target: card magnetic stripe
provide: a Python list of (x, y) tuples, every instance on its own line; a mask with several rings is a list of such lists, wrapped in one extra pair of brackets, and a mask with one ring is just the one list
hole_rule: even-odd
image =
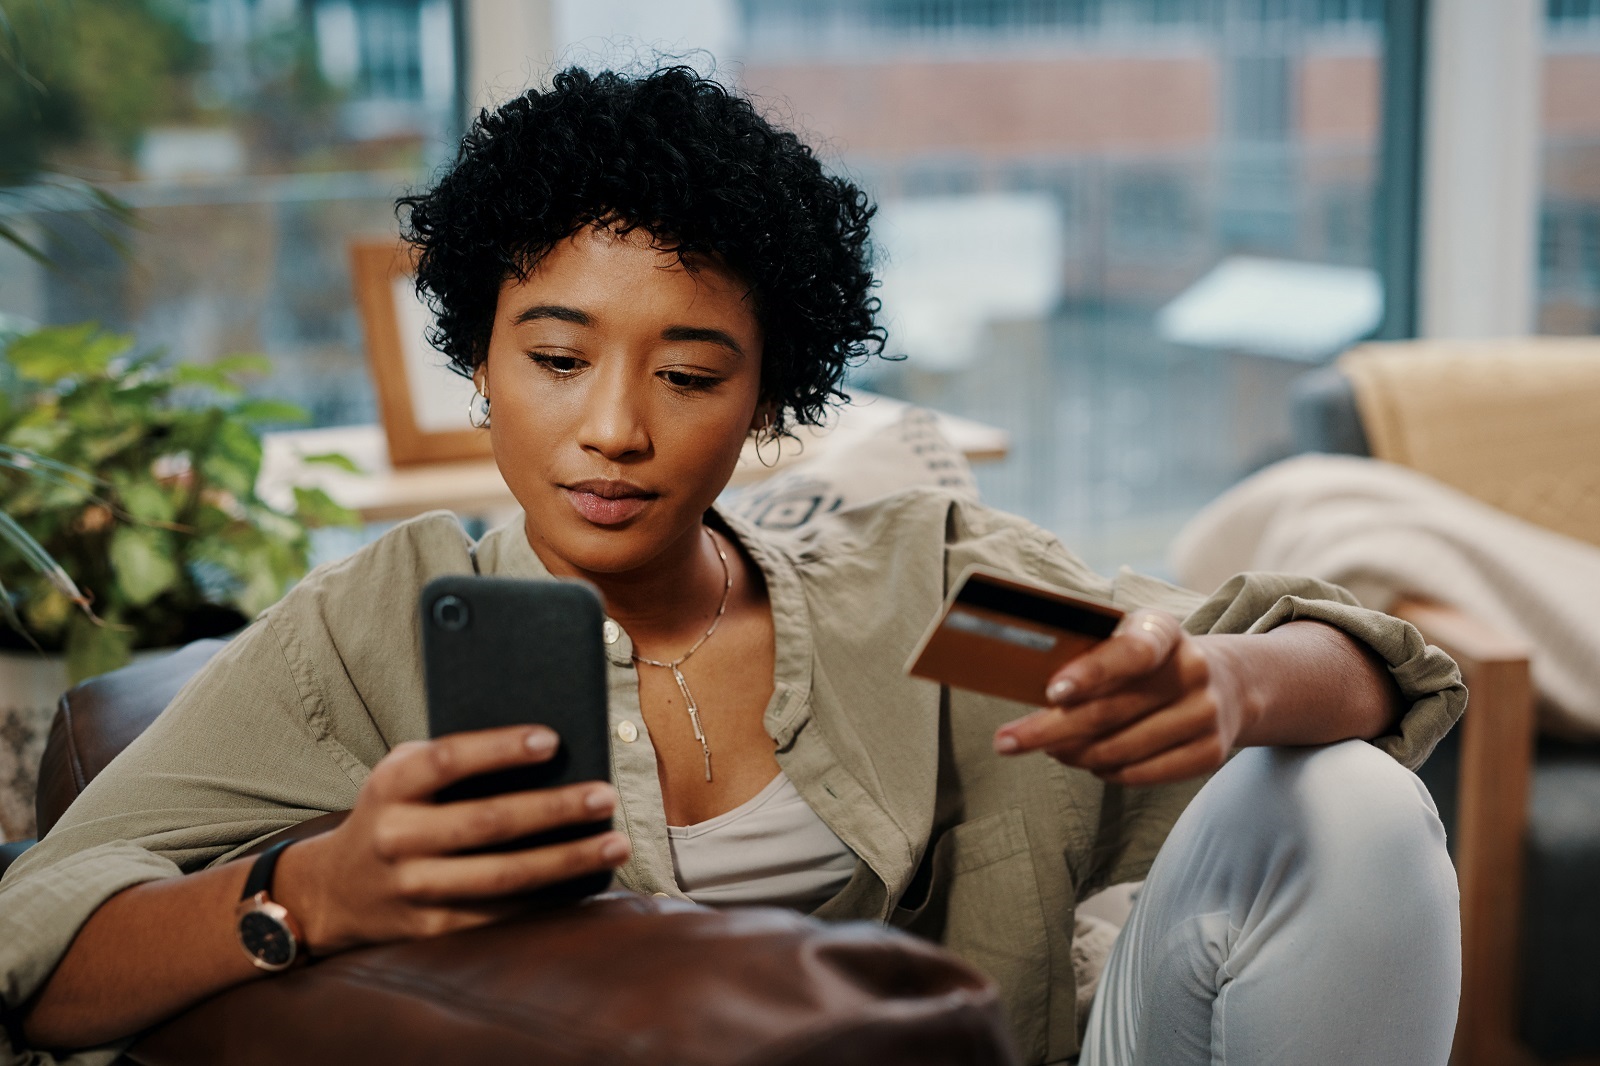
[(1092, 610), (1053, 600), (1004, 586), (981, 581), (976, 575), (964, 583), (956, 598), (958, 604), (990, 610), (1050, 627), (1100, 638), (1109, 637), (1118, 623), (1118, 618)]

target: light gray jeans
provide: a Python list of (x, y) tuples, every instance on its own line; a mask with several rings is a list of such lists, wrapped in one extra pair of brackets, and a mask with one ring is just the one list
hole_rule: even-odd
[(1318, 748), (1242, 750), (1199, 792), (1164, 843), (1110, 958), (1090, 1015), (1081, 1066), (1245, 1066), (1443, 1066), (1449, 1056), (1460, 989), (1459, 894), (1436, 809), (1417, 777), (1369, 744), (1353, 741)]

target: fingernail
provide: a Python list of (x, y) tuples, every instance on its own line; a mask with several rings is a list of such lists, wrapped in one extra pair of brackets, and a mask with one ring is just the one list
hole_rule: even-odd
[(994, 748), (997, 753), (1004, 754), (1009, 754), (1017, 751), (1020, 745), (1018, 740), (1013, 734), (998, 734), (994, 742)]
[(608, 862), (619, 862), (625, 860), (629, 852), (628, 843), (620, 837), (614, 836), (602, 846), (601, 857)]
[(537, 754), (549, 754), (555, 750), (557, 742), (556, 736), (549, 730), (540, 729), (529, 733), (525, 739), (525, 745), (530, 752)]
[(1077, 688), (1074, 682), (1069, 679), (1056, 679), (1047, 687), (1046, 696), (1048, 702), (1058, 704), (1070, 698)]
[(596, 788), (585, 797), (585, 805), (588, 810), (595, 813), (609, 812), (615, 806), (615, 794), (610, 788)]

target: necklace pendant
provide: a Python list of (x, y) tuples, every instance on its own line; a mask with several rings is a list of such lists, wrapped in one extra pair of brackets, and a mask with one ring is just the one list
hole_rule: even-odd
[(684, 676), (677, 665), (672, 665), (671, 669), (685, 702), (686, 710), (690, 720), (694, 736), (702, 748), (706, 782), (712, 781), (711, 755), (698, 712), (698, 706), (691, 693)]
[(685, 652), (674, 661), (660, 661), (634, 654), (632, 658), (635, 662), (670, 670), (684, 700), (695, 738), (702, 747), (705, 777), (706, 782), (712, 782), (711, 753), (701, 723), (696, 703), (680, 667), (712, 636), (726, 610), (733, 581), (726, 554), (708, 527), (705, 532), (716, 551), (724, 573), (724, 590), (716, 614), (706, 632)]

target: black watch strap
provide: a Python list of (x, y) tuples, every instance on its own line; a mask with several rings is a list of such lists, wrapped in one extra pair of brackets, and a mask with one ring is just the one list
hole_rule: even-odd
[(274, 872), (278, 859), (286, 848), (295, 841), (287, 840), (271, 846), (257, 857), (247, 878), (241, 899), (248, 900), (261, 892), (267, 892), (270, 898)]

